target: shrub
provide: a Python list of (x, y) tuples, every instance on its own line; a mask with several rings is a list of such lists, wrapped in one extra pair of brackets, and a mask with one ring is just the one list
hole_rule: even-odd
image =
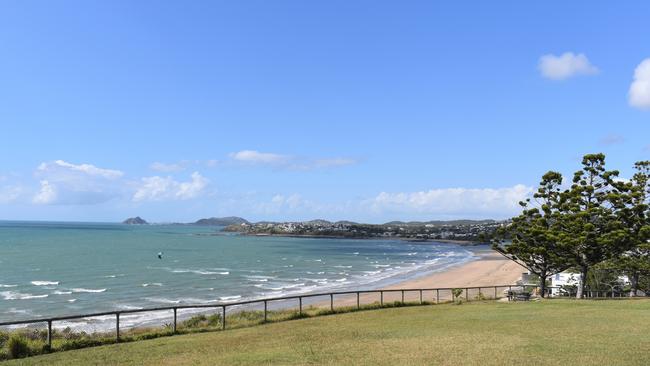
[(26, 357), (30, 355), (30, 351), (29, 346), (26, 340), (21, 336), (17, 334), (12, 334), (7, 343), (7, 348), (8, 354), (10, 358), (21, 358)]
[(452, 294), (454, 299), (455, 299), (459, 298), (462, 294), (463, 293), (463, 289), (459, 288), (456, 288), (452, 289)]
[(10, 336), (8, 332), (4, 332), (0, 331), (0, 348), (2, 348), (8, 340)]
[(75, 339), (64, 343), (59, 348), (64, 351), (89, 347), (99, 346), (105, 344), (114, 343), (110, 340), (94, 339)]
[(221, 323), (221, 314), (217, 313), (215, 314), (213, 314), (207, 317), (207, 322), (208, 326), (215, 327), (220, 325)]
[(195, 316), (194, 316), (187, 320), (183, 322), (184, 327), (192, 328), (199, 327), (201, 324), (207, 320), (206, 316), (202, 314), (199, 315)]

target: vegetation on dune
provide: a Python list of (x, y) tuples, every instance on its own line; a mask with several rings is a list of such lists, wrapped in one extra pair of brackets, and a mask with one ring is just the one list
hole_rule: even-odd
[(524, 212), (513, 218), (509, 224), (497, 230), (493, 248), (508, 258), (524, 266), (539, 278), (542, 297), (548, 278), (552, 275), (570, 268), (581, 274), (576, 294), (577, 298), (583, 297), (589, 281), (598, 286), (596, 271), (609, 270), (613, 276), (626, 275), (630, 280), (632, 297), (641, 289), (650, 294), (650, 287), (642, 287), (650, 282), (650, 207), (650, 161), (637, 162), (634, 166), (636, 172), (630, 180), (619, 179), (619, 171), (605, 169), (605, 156), (601, 154), (584, 155), (581, 169), (575, 173), (570, 188), (562, 189), (563, 179), (561, 173), (550, 171), (543, 176), (538, 189), (533, 198), (521, 203)]
[(583, 301), (555, 299), (536, 302), (471, 302), (458, 306), (450, 304), (436, 306), (408, 307), (357, 312), (285, 322), (275, 322), (262, 326), (237, 329), (227, 332), (199, 333), (57, 353), (19, 360), (15, 364), (38, 365), (94, 365), (113, 364), (136, 365), (213, 365), (217, 364), (254, 365), (354, 364), (359, 365), (433, 364), (438, 365), (565, 365), (569, 364), (592, 365), (648, 365), (650, 357), (644, 344), (650, 344), (650, 318), (644, 315), (650, 311), (650, 300), (589, 300)]

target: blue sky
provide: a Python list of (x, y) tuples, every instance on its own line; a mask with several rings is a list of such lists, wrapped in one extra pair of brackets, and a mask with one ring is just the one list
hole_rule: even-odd
[(634, 161), (650, 158), (650, 67), (649, 18), (650, 3), (629, 1), (612, 7), (592, 2), (501, 3), (459, 2), (295, 1), (189, 2), (156, 1), (62, 2), (6, 1), (0, 7), (0, 219), (115, 221), (137, 214), (151, 221), (188, 221), (207, 216), (238, 215), (254, 220), (343, 219), (378, 222), (396, 219), (503, 218), (517, 213), (516, 202), (530, 192), (544, 172), (552, 168), (568, 175), (578, 168), (580, 155), (592, 152), (606, 152), (609, 166), (629, 175)]

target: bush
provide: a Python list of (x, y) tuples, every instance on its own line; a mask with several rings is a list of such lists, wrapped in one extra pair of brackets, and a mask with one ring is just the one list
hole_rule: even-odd
[(217, 313), (207, 317), (207, 320), (208, 326), (215, 327), (221, 325), (221, 314)]
[(9, 357), (14, 359), (17, 358), (21, 358), (26, 357), (30, 355), (30, 350), (29, 346), (27, 342), (24, 338), (16, 334), (12, 334), (7, 343), (7, 349)]
[(10, 337), (9, 333), (8, 332), (4, 332), (0, 331), (0, 348), (4, 348), (3, 347)]
[(451, 290), (453, 298), (455, 304), (459, 305), (462, 304), (462, 300), (461, 296), (463, 292), (463, 289), (459, 288), (455, 288)]
[(201, 326), (207, 319), (206, 315), (201, 314), (200, 315), (194, 316), (187, 320), (183, 322), (183, 325), (188, 328), (195, 328)]
[(84, 348), (98, 346), (113, 343), (113, 340), (91, 339), (76, 339), (63, 343), (59, 348), (64, 351), (69, 350)]

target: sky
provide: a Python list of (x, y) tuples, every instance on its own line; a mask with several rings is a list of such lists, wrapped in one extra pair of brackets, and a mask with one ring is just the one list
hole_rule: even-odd
[(519, 213), (518, 201), (528, 196), (547, 170), (558, 170), (568, 177), (579, 168), (582, 154), (605, 152), (608, 166), (630, 177), (634, 161), (650, 159), (650, 3), (639, 1), (613, 3), (586, 1), (507, 2), (287, 1), (19, 1), (0, 3), (0, 220), (113, 221), (138, 215), (152, 222), (189, 222), (203, 217), (236, 215), (252, 220), (346, 219), (367, 222), (469, 218), (506, 218)]

